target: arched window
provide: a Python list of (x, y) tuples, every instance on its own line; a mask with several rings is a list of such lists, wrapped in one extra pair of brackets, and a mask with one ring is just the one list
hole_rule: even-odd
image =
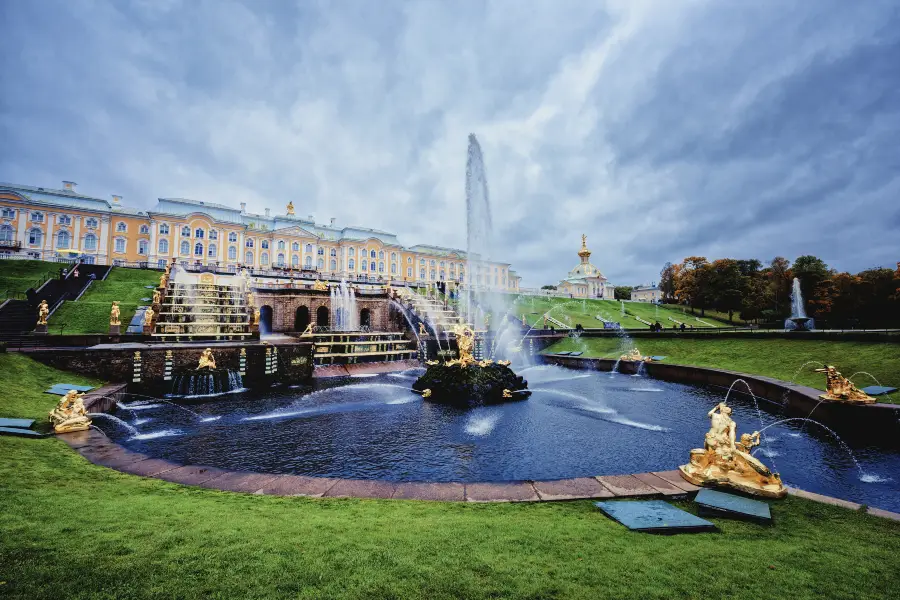
[(350, 258), (348, 262), (348, 269), (352, 271), (353, 270), (355, 269), (355, 263), (354, 259)]
[(237, 256), (237, 248), (234, 246), (229, 246), (228, 253), (228, 260), (232, 261), (236, 260)]
[(305, 249), (306, 253), (312, 253), (312, 246), (311, 244), (307, 244)]
[(36, 246), (41, 245), (42, 241), (42, 232), (39, 228), (34, 228), (29, 231), (29, 245)]
[(210, 243), (208, 247), (207, 253), (208, 257), (212, 258), (216, 258), (217, 254), (217, 245), (213, 243)]
[(396, 263), (392, 263), (391, 266), (391, 274), (396, 275), (397, 273), (397, 265)]
[(385, 266), (384, 262), (379, 262), (378, 265), (378, 271), (379, 273), (383, 273), (385, 270)]
[(89, 232), (84, 238), (83, 249), (87, 251), (92, 251), (96, 250), (97, 246), (97, 236)]
[(435, 266), (436, 262), (434, 259), (431, 259), (430, 262), (430, 266), (433, 267)]
[(419, 264), (421, 265), (419, 266), (424, 266), (426, 263), (425, 259), (420, 259)]
[(188, 241), (185, 240), (181, 242), (180, 249), (180, 254), (183, 256), (188, 255), (190, 252), (190, 246)]
[(44, 217), (43, 213), (39, 212), (32, 212), (31, 215), (31, 221), (33, 222), (42, 223), (44, 219)]
[(233, 232), (229, 232), (228, 237), (228, 241), (231, 242), (235, 242), (239, 239), (237, 233)]
[(330, 262), (330, 267), (331, 271), (336, 271), (337, 267), (337, 262), (335, 259), (331, 259)]
[(261, 248), (264, 249), (269, 249), (269, 241), (267, 240), (262, 240), (261, 244)]
[(5, 207), (0, 210), (0, 218), (4, 218), (11, 219), (15, 218), (15, 210)]
[(191, 230), (188, 226), (184, 226), (181, 230), (181, 236), (184, 237), (190, 237)]
[(291, 262), (293, 267), (298, 267), (299, 265), (299, 255), (294, 254), (293, 256), (292, 254)]
[(336, 249), (332, 248), (330, 251), (330, 256), (332, 257), (336, 257), (337, 255)]
[(254, 262), (254, 256), (252, 251), (247, 251), (245, 254), (245, 263), (248, 265), (252, 265)]
[(376, 268), (376, 264), (373, 260), (371, 263), (370, 261), (370, 270), (371, 272), (375, 272)]
[(385, 254), (383, 250), (381, 251), (379, 251), (378, 256), (379, 260), (384, 260), (385, 256)]
[(97, 228), (98, 224), (98, 222), (96, 218), (88, 218), (85, 222), (86, 227), (90, 229), (92, 229)]
[(413, 268), (409, 267), (407, 269), (407, 277), (412, 277), (412, 269)]
[(143, 255), (148, 255), (149, 240), (139, 240), (138, 245), (138, 254)]
[(126, 239), (120, 237), (115, 239), (114, 248), (115, 253), (126, 253)]
[(412, 264), (413, 260), (412, 257), (407, 257), (407, 264)]
[(209, 239), (212, 240), (217, 240), (218, 238), (218, 231), (214, 229), (211, 229), (209, 233)]
[(194, 233), (195, 238), (199, 239), (203, 239), (205, 235), (205, 231), (201, 228), (197, 228)]
[(202, 257), (203, 255), (203, 244), (199, 242), (194, 245), (194, 255), (197, 256)]
[(430, 278), (431, 280), (435, 280), (436, 278), (436, 273), (434, 269), (433, 268), (430, 272)]
[(321, 270), (322, 269), (324, 268), (324, 259), (320, 258), (319, 258), (317, 262), (317, 268)]
[[(276, 263), (279, 266), (284, 266), (285, 262), (285, 255), (282, 253), (277, 254)], [(283, 243), (280, 244), (283, 245)]]
[(169, 233), (169, 225), (164, 223), (159, 225), (159, 233), (163, 235), (168, 235)]
[(355, 256), (355, 248), (353, 247), (349, 247), (348, 250), (348, 256)]
[(58, 224), (65, 225), (71, 225), (71, 217), (66, 215), (59, 215), (58, 218)]
[(9, 225), (5, 224), (0, 227), (0, 241), (13, 241), (13, 228)]
[(363, 271), (367, 271), (367, 264), (366, 260), (361, 260), (361, 264), (360, 262), (362, 272)]
[(247, 238), (245, 241), (245, 247), (248, 248), (253, 248), (254, 246), (254, 239), (252, 238)]
[(304, 263), (306, 268), (311, 268), (312, 266), (312, 257), (308, 255), (306, 255)]
[(376, 252), (373, 248), (370, 252), (370, 258), (376, 258)]
[(445, 267), (445, 263), (444, 261), (440, 261), (439, 265), (442, 269), (443, 268)]
[(277, 243), (277, 249), (281, 251), (285, 250), (285, 243), (283, 240), (279, 240)]
[(127, 226), (125, 222), (118, 222), (116, 226), (116, 232), (127, 232)]
[(142, 224), (139, 229), (139, 233), (144, 235), (148, 235), (149, 233), (149, 225), (143, 224)]
[(293, 241), (291, 248), (293, 252), (299, 252), (299, 243), (295, 241), (294, 243)]
[(263, 265), (268, 265), (269, 263), (269, 256), (267, 252), (263, 252), (260, 256), (260, 264)]
[(442, 268), (442, 270), (440, 270), (440, 278), (442, 281), (445, 280), (445, 272)]
[(158, 253), (160, 254), (164, 254), (168, 253), (168, 248), (169, 244), (167, 240), (165, 239), (161, 239), (158, 243)]
[(419, 278), (422, 280), (425, 280), (426, 278), (426, 271), (423, 269), (421, 269)]
[(59, 231), (57, 235), (57, 248), (65, 249), (69, 247), (70, 241), (70, 234), (66, 231)]
[(317, 249), (317, 253), (319, 256), (323, 256), (324, 254), (324, 248), (320, 247), (318, 248)]
[(392, 252), (391, 255), (391, 261), (396, 261), (397, 259), (397, 257), (396, 252)]

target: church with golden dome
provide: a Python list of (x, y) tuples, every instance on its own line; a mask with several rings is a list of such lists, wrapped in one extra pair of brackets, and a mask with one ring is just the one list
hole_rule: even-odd
[(614, 285), (603, 275), (599, 269), (590, 262), (591, 251), (586, 247), (586, 235), (582, 235), (582, 246), (578, 253), (580, 263), (568, 273), (568, 276), (557, 284), (557, 290), (577, 298), (591, 298), (614, 299)]

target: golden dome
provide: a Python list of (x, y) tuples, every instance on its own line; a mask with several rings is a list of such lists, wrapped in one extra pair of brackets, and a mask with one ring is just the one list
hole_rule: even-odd
[(578, 254), (583, 260), (583, 262), (586, 262), (586, 259), (590, 257), (591, 251), (587, 248), (586, 243), (586, 236), (584, 233), (582, 236), (582, 246), (578, 253)]

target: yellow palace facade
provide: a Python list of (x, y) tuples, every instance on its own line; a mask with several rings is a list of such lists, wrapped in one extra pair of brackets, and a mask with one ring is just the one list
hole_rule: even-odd
[(311, 215), (305, 219), (295, 215), (291, 203), (281, 215), (247, 213), (244, 202), (239, 209), (220, 204), (177, 198), (160, 198), (151, 211), (125, 207), (118, 195), (109, 200), (77, 194), (75, 182), (63, 182), (62, 190), (0, 183), (0, 253), (5, 258), (31, 258), (48, 260), (60, 257), (79, 258), (87, 263), (139, 266), (158, 268), (173, 259), (186, 265), (204, 265), (235, 273), (241, 266), (264, 273), (297, 272), (315, 277), (361, 279), (417, 284), (451, 282), (500, 291), (518, 291), (520, 279), (507, 263), (475, 259), (470, 262), (464, 250), (427, 245), (403, 246), (394, 234), (364, 227), (336, 227), (332, 218), (330, 225), (317, 224)]

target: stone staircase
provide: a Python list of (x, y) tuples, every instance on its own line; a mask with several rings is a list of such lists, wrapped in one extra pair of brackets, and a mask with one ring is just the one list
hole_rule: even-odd
[(152, 335), (154, 339), (177, 341), (210, 340), (238, 340), (251, 338), (250, 318), (246, 295), (240, 287), (201, 282), (193, 283), (180, 283), (170, 280), (155, 320), (155, 327)]
[[(438, 299), (426, 297), (407, 288), (399, 288), (397, 292), (398, 301), (402, 302), (419, 320), (438, 327), (440, 331), (451, 331), (455, 325), (464, 324), (465, 320), (455, 310)], [(430, 331), (432, 327), (427, 327)]]

